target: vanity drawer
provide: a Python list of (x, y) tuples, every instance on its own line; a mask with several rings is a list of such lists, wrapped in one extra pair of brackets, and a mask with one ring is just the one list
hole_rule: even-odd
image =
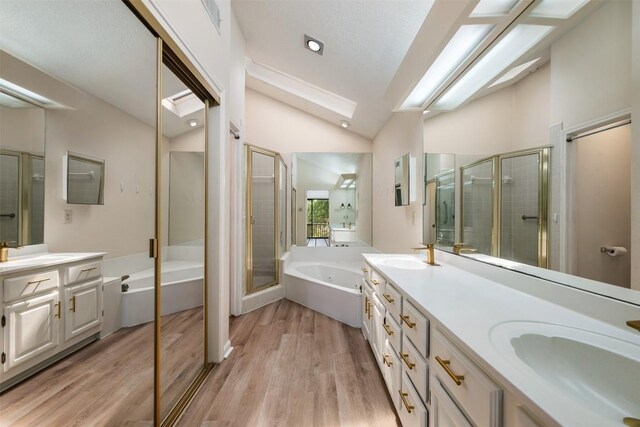
[(437, 329), (432, 336), (431, 364), (433, 373), (444, 387), (460, 405), (469, 418), (477, 425), (496, 427), (501, 426), (502, 410), (502, 390), (444, 336)]
[(386, 283), (385, 287), (384, 292), (381, 299), (387, 310), (391, 312), (397, 319), (401, 312), (402, 297), (400, 293), (395, 289), (391, 283)]
[(97, 260), (95, 261), (82, 263), (67, 267), (67, 280), (66, 285), (70, 285), (78, 282), (85, 281), (91, 279), (100, 277), (102, 274), (102, 260)]
[(396, 409), (399, 409), (399, 405), (401, 404), (399, 393), (402, 369), (401, 368), (401, 362), (389, 340), (385, 340), (382, 357), (383, 357), (383, 361), (382, 372), (390, 395)]
[(411, 381), (404, 371), (402, 375), (400, 390), (398, 392), (400, 399), (400, 403), (398, 411), (401, 421), (403, 427), (426, 427), (427, 425), (428, 413), (418, 394), (411, 383)]
[(384, 323), (383, 327), (387, 339), (390, 343), (396, 352), (400, 353), (401, 347), (401, 340), (402, 332), (400, 326), (394, 319), (392, 314), (387, 311), (385, 315)]
[(411, 379), (418, 393), (425, 403), (428, 399), (428, 366), (426, 361), (406, 336), (407, 335), (403, 335), (402, 351), (399, 355), (402, 360), (402, 369)]
[(369, 277), (369, 281), (373, 288), (375, 292), (380, 296), (384, 291), (386, 283), (386, 279), (384, 279), (375, 269), (370, 269)]
[(37, 273), (31, 273), (26, 275), (4, 279), (4, 301), (6, 302), (36, 294), (39, 294), (58, 287), (59, 283), (59, 273), (57, 269), (53, 269)]
[(408, 336), (411, 340), (411, 341), (425, 359), (428, 357), (429, 351), (428, 346), (429, 322), (427, 318), (416, 308), (412, 304), (405, 300), (402, 309), (402, 313), (399, 317), (404, 335)]

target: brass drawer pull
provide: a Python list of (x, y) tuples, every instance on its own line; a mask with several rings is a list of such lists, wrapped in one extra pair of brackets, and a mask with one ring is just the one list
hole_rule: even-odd
[(383, 294), (384, 298), (390, 303), (393, 303), (394, 301), (394, 300), (391, 296), (390, 294)]
[(415, 408), (414, 406), (410, 405), (407, 399), (408, 395), (408, 393), (406, 393), (401, 390), (399, 390), (399, 393), (403, 403), (408, 413), (412, 413), (412, 412)]
[(86, 272), (93, 271), (91, 270), (95, 270), (98, 268), (94, 266), (94, 267), (82, 269), (81, 272), (81, 273)]
[(629, 417), (625, 417), (624, 419), (623, 417), (623, 423), (625, 426), (634, 427), (639, 427), (640, 425), (640, 419), (636, 418)]
[(371, 279), (372, 284), (376, 285), (377, 287), (379, 284), (379, 282), (375, 279)]
[(54, 304), (54, 306), (57, 310), (57, 313), (54, 313), (54, 317), (58, 318), (59, 320), (61, 317), (61, 304), (58, 300), (58, 302)]
[(387, 334), (390, 336), (394, 335), (394, 331), (385, 323), (383, 323), (383, 327)]
[(371, 319), (371, 306), (372, 306), (371, 302), (368, 302), (368, 308), (367, 312), (368, 316), (368, 319)]
[(76, 312), (76, 296), (73, 296), (70, 300), (70, 301), (72, 304), (71, 308), (70, 309), (71, 312)]
[(403, 352), (399, 353), (401, 357), (409, 369), (411, 370), (416, 366), (415, 363), (411, 363), (408, 358), (410, 354), (406, 353), (401, 353)]
[(383, 361), (386, 366), (390, 367), (394, 364), (393, 363), (390, 359), (390, 356), (388, 355), (383, 353)]
[(465, 377), (462, 375), (457, 375), (451, 370), (450, 365), (450, 361), (441, 359), (439, 356), (434, 357), (440, 365), (453, 380), (456, 384), (456, 385), (460, 386)]
[(416, 324), (415, 322), (411, 322), (409, 316), (401, 315), (400, 314), (401, 323), (404, 322), (406, 323), (409, 328), (413, 328), (417, 325)]
[(367, 296), (365, 296), (364, 303), (364, 311), (367, 315), (368, 314), (368, 310), (369, 300)]
[(364, 273), (368, 273), (369, 270), (366, 268), (361, 268), (362, 272)]
[(50, 278), (43, 278), (45, 279), (40, 279), (28, 282), (27, 285), (38, 284), (42, 282), (45, 282), (50, 280)]

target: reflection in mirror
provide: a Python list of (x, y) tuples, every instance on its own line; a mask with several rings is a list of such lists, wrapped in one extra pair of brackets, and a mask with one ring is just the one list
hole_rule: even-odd
[(455, 156), (451, 154), (424, 154), (424, 209), (423, 213), (424, 223), (424, 231), (423, 242), (444, 246), (453, 246), (455, 238)]
[(10, 247), (14, 247), (44, 243), (44, 198), (45, 176), (44, 154), (45, 132), (45, 109), (0, 91), (0, 181), (2, 185), (0, 192), (0, 241), (7, 242)]
[(279, 248), (280, 250), (279, 257), (283, 256), (287, 250), (287, 242), (286, 238), (287, 232), (286, 222), (287, 202), (287, 167), (283, 159), (280, 156), (279, 161), (279, 191), (278, 191), (280, 207), (278, 213), (280, 223), (279, 230)]
[[(34, 295), (24, 294), (15, 299), (2, 301), (3, 313), (38, 304), (38, 310), (22, 310), (19, 322), (7, 315), (2, 352), (19, 356), (3, 366), (0, 382), (2, 393), (2, 424), (19, 425), (86, 425), (88, 420), (97, 425), (151, 425), (154, 421), (154, 262), (148, 255), (149, 238), (154, 238), (157, 44), (155, 38), (122, 1), (48, 2), (25, 0), (2, 2), (0, 17), (0, 74), (3, 91), (8, 87), (42, 108), (30, 108), (30, 117), (8, 119), (10, 113), (2, 106), (1, 149), (21, 153), (23, 178), (29, 168), (32, 236), (19, 244), (45, 243), (52, 253), (83, 253), (88, 257), (74, 263), (49, 266), (58, 282), (47, 280)], [(67, 152), (85, 153), (104, 160), (110, 169), (104, 176), (104, 205), (68, 204), (63, 198), (63, 158)], [(22, 131), (17, 148), (4, 133)], [(6, 185), (3, 155), (0, 175), (2, 194)], [(76, 170), (72, 161), (70, 173), (87, 173), (92, 170)], [(27, 152), (32, 160), (31, 166), (24, 161)], [(33, 273), (22, 271), (14, 274), (25, 276)], [(103, 174), (94, 169), (94, 179)], [(94, 190), (90, 202), (97, 202)], [(37, 375), (25, 377), (41, 368)], [(64, 355), (56, 364), (49, 363)]]
[(408, 153), (395, 160), (394, 164), (395, 178), (394, 188), (395, 198), (395, 206), (405, 206), (410, 204), (410, 163), (410, 153)]
[[(455, 243), (466, 243), (464, 255), (596, 293), (629, 301), (638, 301), (638, 293), (605, 285), (612, 284), (623, 288), (640, 289), (640, 277), (633, 277), (632, 268), (639, 248), (631, 248), (631, 237), (640, 227), (640, 220), (631, 216), (631, 191), (633, 159), (631, 152), (631, 66), (631, 2), (623, 1), (590, 2), (583, 10), (584, 19), (566, 20), (564, 33), (527, 53), (513, 65), (531, 63), (525, 72), (511, 73), (511, 79), (503, 78), (510, 70), (498, 75), (460, 107), (446, 112), (431, 108), (424, 121), (424, 150), (428, 158), (447, 151), (455, 154), (455, 198), (459, 215), (455, 216)], [(437, 242), (433, 229), (437, 215), (435, 182), (425, 179), (424, 237)], [(615, 49), (593, 49), (604, 37), (608, 37)], [(581, 280), (556, 272), (579, 276)], [(441, 249), (453, 249), (441, 243)]]
[(161, 291), (162, 302), (160, 372), (160, 418), (164, 420), (205, 365), (204, 348), (204, 290), (205, 184), (205, 162), (204, 103), (164, 64), (162, 70), (162, 112), (164, 201), (163, 206), (163, 234), (169, 245), (163, 248)]
[(292, 155), (293, 172), (292, 179), (296, 187), (296, 225), (296, 246), (370, 246), (372, 239), (372, 153), (297, 153)]
[(104, 184), (105, 164), (104, 160), (95, 159), (85, 155), (68, 152), (66, 156), (66, 168), (62, 170), (65, 176), (66, 184), (63, 188), (63, 198), (65, 198), (68, 204), (100, 205), (104, 204)]

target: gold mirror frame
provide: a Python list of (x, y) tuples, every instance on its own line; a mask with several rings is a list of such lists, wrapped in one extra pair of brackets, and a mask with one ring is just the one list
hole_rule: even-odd
[[(155, 231), (155, 236), (150, 241), (150, 257), (154, 258), (155, 289), (154, 370), (154, 426), (171, 426), (175, 424), (215, 365), (209, 362), (208, 345), (208, 326), (209, 318), (208, 295), (208, 245), (207, 238), (209, 230), (208, 217), (209, 193), (208, 189), (209, 173), (209, 139), (210, 109), (220, 104), (220, 96), (181, 49), (176, 41), (165, 29), (142, 0), (121, 0), (157, 39), (156, 98), (156, 122)], [(205, 117), (204, 121), (205, 137), (205, 201), (204, 278), (203, 300), (204, 318), (204, 335), (203, 339), (204, 351), (203, 367), (165, 418), (161, 420), (161, 387), (160, 383), (161, 363), (161, 286), (162, 214), (162, 168), (157, 166), (162, 164), (162, 67), (163, 63), (177, 76), (205, 103)]]

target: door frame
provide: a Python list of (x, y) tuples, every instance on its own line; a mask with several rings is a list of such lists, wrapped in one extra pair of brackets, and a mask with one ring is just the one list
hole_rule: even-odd
[(561, 166), (562, 170), (560, 184), (560, 205), (565, 213), (560, 220), (560, 234), (559, 238), (560, 248), (560, 271), (569, 274), (575, 274), (577, 267), (577, 236), (575, 216), (577, 211), (576, 204), (576, 178), (576, 161), (577, 149), (571, 138), (600, 128), (631, 119), (631, 108), (627, 108), (563, 129), (556, 133), (556, 146), (562, 148), (559, 153), (562, 157)]

